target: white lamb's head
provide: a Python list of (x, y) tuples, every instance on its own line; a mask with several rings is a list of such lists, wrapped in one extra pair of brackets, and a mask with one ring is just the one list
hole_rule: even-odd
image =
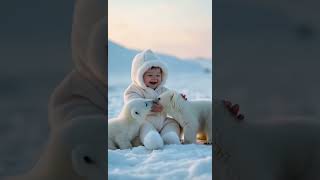
[(146, 119), (147, 114), (149, 114), (151, 110), (153, 103), (152, 99), (145, 99), (139, 98), (137, 99), (133, 99), (126, 103), (120, 115), (120, 116), (124, 116), (126, 117), (131, 116), (132, 118), (133, 119), (138, 121), (141, 122)]
[(168, 90), (160, 95), (158, 97), (155, 101), (157, 103), (158, 103), (163, 106), (166, 111), (177, 110), (179, 110), (181, 108), (181, 104), (185, 101), (180, 94), (176, 91), (172, 90)]

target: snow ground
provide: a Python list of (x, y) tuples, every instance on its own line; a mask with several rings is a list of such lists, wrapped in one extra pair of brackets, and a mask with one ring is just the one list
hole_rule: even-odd
[(148, 150), (142, 146), (136, 147), (131, 150), (108, 150), (108, 179), (117, 180), (136, 180), (145, 179), (172, 180), (176, 179), (179, 180), (186, 179), (207, 180), (212, 179), (212, 146), (191, 144), (189, 145), (165, 145), (163, 150), (153, 150), (155, 151)]

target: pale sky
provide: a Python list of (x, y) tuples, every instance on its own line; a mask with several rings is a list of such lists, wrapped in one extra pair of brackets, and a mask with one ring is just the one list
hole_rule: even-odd
[(212, 0), (108, 0), (108, 38), (113, 41), (129, 48), (140, 49), (140, 50), (150, 48), (156, 52), (170, 54), (182, 58), (197, 58), (195, 57), (212, 58)]

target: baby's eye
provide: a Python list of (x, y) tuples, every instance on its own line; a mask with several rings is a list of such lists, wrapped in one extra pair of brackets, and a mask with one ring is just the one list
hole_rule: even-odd
[(138, 111), (137, 113), (136, 111), (135, 114), (139, 115)]
[(161, 100), (160, 96), (158, 99), (159, 100)]
[(160, 77), (160, 75), (156, 75), (156, 77)]
[(145, 103), (146, 107), (148, 106), (147, 103)]

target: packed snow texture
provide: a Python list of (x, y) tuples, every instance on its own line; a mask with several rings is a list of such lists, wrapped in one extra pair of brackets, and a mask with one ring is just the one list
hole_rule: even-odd
[(148, 150), (142, 146), (136, 147), (131, 150), (108, 150), (108, 179), (131, 179), (148, 179), (171, 180), (175, 179), (179, 180), (186, 179), (207, 180), (212, 179), (212, 146), (190, 144), (188, 145), (165, 145), (164, 149), (158, 150)]

